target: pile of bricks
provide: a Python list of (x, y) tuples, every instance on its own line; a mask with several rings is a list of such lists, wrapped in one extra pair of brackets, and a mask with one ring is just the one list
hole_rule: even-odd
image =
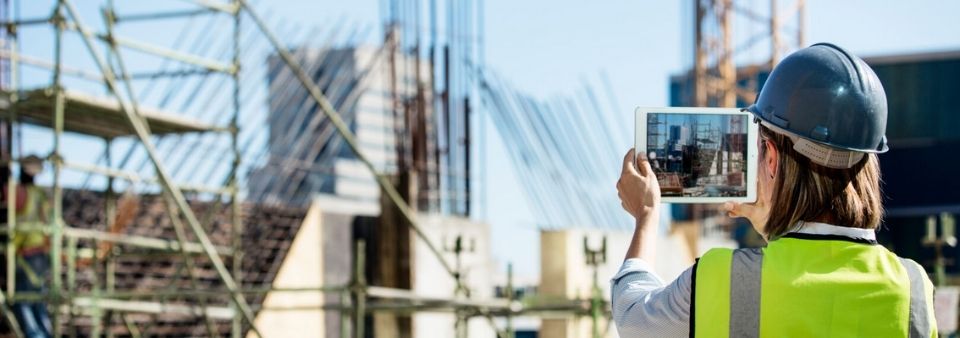
[[(113, 249), (112, 259), (116, 262), (115, 279), (116, 290), (138, 292), (190, 290), (226, 290), (206, 254), (191, 254), (194, 267), (193, 272), (197, 285), (193, 285), (180, 253), (152, 251), (118, 243)], [(244, 232), (242, 236), (242, 284), (244, 288), (265, 288), (270, 286), (306, 214), (306, 209), (245, 204), (241, 207)], [(209, 333), (201, 316), (167, 313), (154, 315), (127, 313), (125, 318), (136, 325), (142, 334), (153, 336), (205, 336)], [(121, 232), (131, 235), (176, 240), (177, 236), (165, 203), (159, 195), (139, 196), (139, 208), (136, 218)], [(63, 199), (64, 219), (69, 226), (78, 228), (106, 230), (104, 194), (89, 191), (65, 190)], [(191, 201), (190, 205), (197, 218), (202, 220), (209, 217), (210, 222), (203, 224), (207, 235), (216, 246), (230, 248), (232, 233), (230, 205), (225, 203), (215, 209), (212, 201)], [(101, 262), (77, 271), (74, 291), (87, 294), (98, 286), (104, 288), (105, 265)], [(73, 322), (64, 322), (65, 333), (73, 331), (82, 336), (88, 335), (92, 326), (90, 317), (74, 316)], [(169, 304), (200, 306), (201, 301), (197, 296), (177, 295), (165, 299), (151, 298), (138, 298), (144, 301), (163, 301)], [(130, 335), (119, 313), (114, 313), (106, 328), (118, 335)], [(229, 307), (229, 296), (223, 295), (206, 298), (207, 306)], [(227, 320), (216, 320), (214, 326), (217, 334), (224, 337), (230, 334), (231, 323)], [(250, 294), (245, 297), (254, 310), (258, 309), (264, 294)], [(94, 248), (97, 244), (91, 240), (82, 240), (78, 242), (78, 248)], [(186, 237), (190, 242), (197, 242), (196, 237), (184, 221)], [(232, 256), (220, 255), (231, 271)], [(212, 207), (215, 213), (207, 216)], [(63, 273), (66, 288), (66, 272)]]

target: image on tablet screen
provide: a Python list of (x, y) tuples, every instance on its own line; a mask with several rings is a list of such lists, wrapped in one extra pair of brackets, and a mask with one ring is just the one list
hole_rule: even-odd
[(750, 121), (748, 115), (704, 114), (648, 113), (647, 118), (647, 144), (646, 153), (651, 166), (656, 174), (659, 182), (662, 196), (695, 197), (743, 197), (747, 195), (746, 179), (747, 162), (747, 125)]

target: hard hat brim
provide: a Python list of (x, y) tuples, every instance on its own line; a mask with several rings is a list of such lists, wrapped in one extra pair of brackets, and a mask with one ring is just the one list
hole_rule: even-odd
[(764, 116), (756, 104), (753, 104), (743, 110), (749, 111), (756, 118), (765, 123), (763, 124), (778, 133), (785, 134), (789, 136), (801, 138), (821, 145), (833, 148), (837, 150), (849, 151), (865, 153), (872, 153), (876, 154), (888, 152), (889, 148), (886, 141), (886, 136), (883, 136), (880, 149), (867, 149), (846, 147), (828, 142), (819, 141), (808, 136), (803, 135), (790, 131), (785, 128), (779, 127), (777, 123)]

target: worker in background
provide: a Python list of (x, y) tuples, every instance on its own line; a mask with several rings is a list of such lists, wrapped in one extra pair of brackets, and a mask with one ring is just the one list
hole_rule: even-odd
[(621, 177), (617, 185), (622, 205), (636, 220), (636, 229), (620, 271), (612, 279), (612, 314), (621, 337), (937, 337), (932, 300), (933, 288), (923, 268), (912, 260), (900, 258), (876, 242), (875, 232), (881, 221), (883, 210), (877, 154), (887, 151), (885, 132), (887, 112), (886, 96), (876, 75), (863, 60), (832, 44), (817, 44), (789, 55), (772, 71), (754, 105), (748, 108), (760, 125), (757, 202), (749, 204), (726, 203), (725, 207), (731, 217), (745, 217), (768, 242), (764, 249), (711, 249), (675, 280), (666, 285), (652, 269), (656, 242), (655, 223), (658, 218), (659, 185), (644, 157), (635, 159), (632, 149), (625, 157)]
[[(21, 168), (20, 185), (17, 194), (24, 194), (26, 198), (22, 207), (17, 210), (16, 230), (13, 241), (16, 249), (16, 292), (42, 293), (46, 292), (46, 280), (49, 274), (50, 263), (49, 250), (50, 246), (49, 237), (41, 230), (51, 222), (51, 211), (45, 191), (34, 184), (34, 179), (43, 170), (43, 162), (39, 157), (32, 155), (20, 160)], [(36, 302), (18, 302), (13, 305), (13, 309), (23, 331), (27, 337), (50, 337), (52, 332), (49, 314), (44, 301)]]

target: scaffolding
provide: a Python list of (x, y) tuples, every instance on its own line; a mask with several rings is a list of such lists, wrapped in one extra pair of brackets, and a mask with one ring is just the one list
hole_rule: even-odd
[[(190, 65), (197, 71), (222, 73), (233, 78), (235, 94), (239, 92), (239, 42), (234, 38), (232, 63), (228, 64), (116, 36), (113, 29), (117, 21), (111, 2), (103, 14), (107, 29), (105, 33), (96, 33), (86, 25), (71, 0), (57, 0), (50, 17), (4, 22), (11, 47), (8, 51), (13, 88), (3, 91), (3, 110), (7, 123), (28, 123), (53, 129), (53, 150), (47, 159), (53, 166), (52, 216), (48, 225), (40, 229), (18, 229), (15, 198), (8, 198), (6, 235), (12, 240), (19, 231), (42, 231), (50, 236), (51, 283), (48, 291), (41, 293), (17, 292), (15, 273), (17, 250), (14, 244), (6, 245), (7, 281), (5, 299), (12, 303), (42, 299), (50, 306), (53, 336), (63, 336), (64, 307), (72, 324), (74, 312), (99, 314), (103, 308), (119, 311), (156, 309), (193, 312), (198, 309), (188, 307), (177, 309), (154, 303), (124, 300), (115, 298), (110, 276), (103, 278), (108, 282), (104, 290), (96, 289), (91, 296), (74, 292), (79, 240), (92, 240), (157, 249), (158, 244), (181, 254), (194, 281), (191, 255), (199, 252), (206, 255), (229, 292), (234, 304), (229, 309), (212, 309), (201, 305), (200, 310), (209, 325), (211, 317), (228, 317), (233, 321), (235, 336), (239, 335), (241, 317), (246, 320), (252, 331), (258, 333), (253, 312), (236, 282), (239, 277), (241, 224), (237, 180), (233, 177), (225, 186), (207, 187), (186, 187), (175, 182), (158, 153), (151, 135), (174, 133), (229, 133), (234, 156), (232, 167), (235, 172), (241, 161), (237, 146), (239, 102), (235, 96), (231, 121), (228, 126), (212, 126), (141, 107), (133, 91), (131, 74), (127, 70), (120, 47), (136, 50)], [(159, 184), (178, 238), (174, 240), (129, 237), (114, 232), (73, 228), (63, 222), (63, 193), (61, 173), (65, 168), (108, 176), (106, 212), (108, 217), (116, 214), (112, 179), (119, 178), (135, 181), (149, 180)], [(156, 173), (156, 178), (143, 178), (106, 167), (70, 163), (64, 160), (61, 135), (68, 131), (97, 137), (106, 141), (106, 158), (111, 152), (110, 140), (123, 136), (135, 136), (147, 153)], [(52, 25), (54, 32), (54, 49), (53, 76), (49, 87), (24, 91), (18, 86), (19, 52), (16, 47), (18, 30), (26, 25)], [(230, 204), (234, 238), (229, 254), (234, 260), (230, 270), (188, 204), (183, 192), (188, 189), (225, 194)], [(113, 102), (70, 91), (63, 86), (63, 37), (66, 32), (78, 33), (99, 71), (98, 77), (115, 98)], [(227, 5), (200, 3), (200, 10), (233, 16), (233, 37), (239, 36), (242, 2), (234, 1)], [(16, 196), (16, 184), (11, 171), (8, 180), (8, 196)], [(92, 335), (99, 336), (102, 332), (100, 318), (93, 321)], [(199, 242), (187, 243), (184, 221)], [(98, 48), (97, 39), (106, 45), (109, 59), (104, 57)], [(8, 322), (18, 336), (23, 334), (14, 320)], [(66, 286), (63, 279), (64, 259), (68, 268)], [(194, 13), (164, 13), (156, 16), (189, 15)], [(16, 159), (11, 156), (5, 159), (9, 168)], [(225, 315), (238, 311), (242, 316)]]
[[(244, 0), (231, 0), (225, 3), (200, 0), (187, 1), (194, 9), (121, 16), (116, 13), (111, 0), (101, 13), (107, 30), (98, 33), (86, 24), (71, 0), (57, 0), (49, 17), (3, 19), (7, 35), (3, 58), (9, 61), (10, 88), (4, 88), (0, 96), (0, 112), (7, 125), (29, 124), (52, 129), (53, 149), (47, 160), (53, 167), (51, 222), (36, 229), (17, 224), (16, 198), (8, 198), (6, 233), (11, 240), (21, 231), (41, 231), (50, 237), (51, 284), (47, 292), (17, 292), (15, 275), (17, 247), (6, 245), (7, 277), (6, 292), (0, 295), (0, 307), (16, 337), (24, 335), (8, 306), (19, 302), (42, 301), (51, 309), (53, 336), (62, 336), (80, 318), (87, 317), (91, 324), (90, 336), (112, 335), (103, 318), (117, 313), (131, 336), (141, 336), (142, 330), (125, 315), (129, 313), (173, 313), (201, 317), (209, 335), (218, 337), (217, 321), (229, 321), (232, 338), (244, 335), (246, 330), (261, 336), (248, 296), (277, 292), (339, 293), (342, 303), (321, 305), (322, 309), (340, 311), (342, 336), (364, 337), (364, 317), (372, 312), (455, 311), (459, 328), (470, 318), (481, 317), (493, 326), (499, 337), (513, 337), (509, 324), (506, 330), (498, 329), (493, 318), (532, 314), (540, 316), (592, 316), (595, 335), (601, 334), (599, 318), (607, 315), (607, 304), (595, 285), (592, 298), (555, 300), (528, 299), (521, 302), (508, 290), (509, 299), (473, 300), (457, 266), (448, 262), (418, 225), (415, 212), (387, 176), (381, 175), (361, 151), (346, 121), (291, 52), (287, 50), (263, 18)], [(298, 85), (303, 87), (351, 151), (374, 176), (387, 199), (396, 207), (402, 220), (438, 260), (446, 273), (455, 281), (457, 292), (453, 297), (425, 297), (407, 290), (369, 285), (364, 279), (364, 241), (357, 242), (352, 280), (348, 285), (295, 288), (245, 288), (241, 285), (243, 250), (240, 239), (243, 234), (239, 173), (243, 158), (240, 141), (241, 89), (241, 18), (248, 18), (255, 30), (264, 36)], [(154, 79), (174, 76), (226, 76), (232, 83), (230, 118), (225, 125), (207, 123), (141, 104), (132, 84), (135, 79)], [(121, 21), (157, 20), (201, 15), (226, 16), (232, 23), (228, 62), (118, 36), (114, 27)], [(179, 182), (158, 149), (157, 135), (220, 133), (229, 137), (229, 173), (221, 186)], [(109, 250), (115, 244), (180, 256), (194, 288), (144, 291), (116, 290)], [(66, 225), (63, 215), (63, 173), (66, 169), (106, 177), (106, 223), (93, 230)], [(115, 192), (115, 180), (139, 184), (160, 187), (159, 195), (176, 233), (176, 239), (124, 234), (117, 220), (132, 212), (137, 198)], [(228, 205), (231, 228), (228, 247), (214, 245), (205, 227), (211, 214), (200, 217), (191, 209), (185, 192), (211, 195), (216, 210), (224, 201)], [(103, 165), (69, 162), (64, 157), (63, 135), (66, 131), (104, 139)], [(54, 30), (54, 61), (48, 62), (19, 53), (17, 32), (29, 26), (48, 26)], [(155, 177), (120, 169), (111, 157), (114, 139), (133, 136), (145, 152)], [(96, 73), (64, 66), (63, 36), (75, 32), (96, 65)], [(141, 73), (130, 72), (126, 50), (152, 55), (186, 66), (180, 69)], [(21, 88), (18, 70), (22, 63), (51, 70), (53, 75), (48, 86), (30, 89)], [(203, 290), (196, 283), (194, 257), (209, 259), (224, 290)], [(72, 76), (102, 83), (110, 95), (110, 100), (69, 89), (64, 85), (63, 76)], [(90, 292), (75, 289), (76, 278), (85, 260), (107, 267)], [(10, 170), (6, 196), (18, 196), (12, 168), (20, 162), (11, 154), (2, 160)], [(162, 299), (173, 295), (197, 299), (194, 304), (167, 304)], [(226, 307), (208, 304), (208, 298), (219, 295), (229, 297), (231, 303)], [(78, 243), (89, 240), (96, 244), (86, 250)], [(593, 249), (591, 262), (596, 263), (599, 253)], [(121, 163), (129, 161), (129, 150)], [(197, 241), (189, 240), (188, 230)]]
[[(768, 53), (763, 64), (771, 71), (784, 54), (804, 46), (805, 0), (769, 0), (768, 13), (754, 4), (746, 7), (742, 1), (728, 0), (694, 0), (694, 64), (691, 73), (693, 81), (691, 95), (685, 99), (687, 105), (702, 107), (710, 106), (725, 107), (736, 107), (740, 103), (751, 104), (759, 91), (757, 75), (761, 69), (756, 66), (740, 69), (735, 66), (736, 58), (748, 56), (759, 49)], [(741, 37), (734, 34), (734, 19), (742, 20), (737, 28), (748, 33)]]

